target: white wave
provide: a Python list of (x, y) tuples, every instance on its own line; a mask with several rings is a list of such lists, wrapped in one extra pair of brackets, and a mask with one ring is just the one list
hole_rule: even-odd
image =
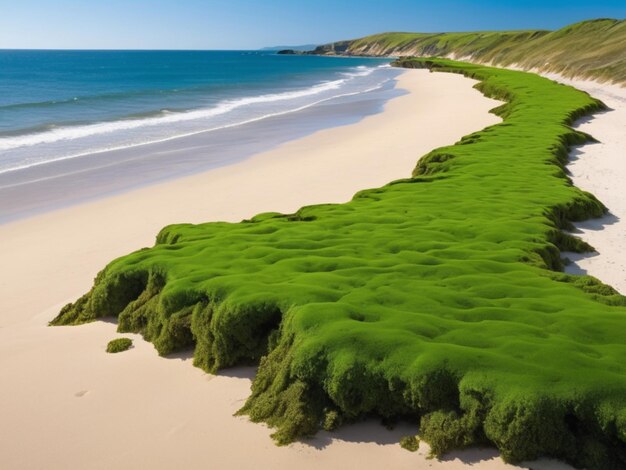
[(364, 77), (369, 75), (377, 69), (374, 67), (358, 66), (354, 69), (358, 71), (352, 72), (345, 72), (341, 73), (342, 76), (351, 77), (349, 78), (360, 77)]
[[(322, 99), (291, 109), (279, 112), (272, 113), (242, 121), (228, 124), (198, 131), (190, 132), (147, 142), (137, 143), (88, 151), (83, 153), (75, 154), (44, 160), (32, 162), (9, 168), (0, 169), (0, 174), (13, 172), (51, 163), (112, 151), (123, 150), (129, 148), (158, 143), (218, 130), (235, 127), (277, 116), (298, 112), (330, 100), (352, 96), (377, 90), (383, 87), (389, 80), (387, 79), (373, 86), (363, 90), (335, 95)], [(4, 185), (0, 189), (18, 186), (23, 183)], [(51, 179), (47, 177), (43, 177), (29, 182), (29, 183)], [(103, 164), (98, 168), (103, 168), (114, 164)], [(81, 171), (71, 172), (73, 173), (80, 173)]]
[(39, 133), (0, 138), (0, 151), (12, 150), (17, 148), (80, 138), (124, 130), (130, 130), (145, 127), (213, 117), (227, 113), (244, 106), (255, 104), (289, 100), (311, 96), (339, 88), (347, 80), (342, 79), (320, 83), (307, 89), (248, 97), (225, 101), (212, 108), (202, 109), (177, 113), (163, 113), (159, 116), (139, 119), (132, 119), (77, 126), (60, 127)]

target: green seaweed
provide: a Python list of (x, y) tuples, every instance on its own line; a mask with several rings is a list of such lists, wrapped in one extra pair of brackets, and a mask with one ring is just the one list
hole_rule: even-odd
[(504, 121), (467, 137), (454, 145), (435, 150), (417, 165), (414, 177), (360, 192), (347, 204), (308, 206), (289, 216), (269, 212), (239, 223), (180, 224), (163, 228), (155, 246), (114, 260), (97, 277), (91, 292), (65, 308), (51, 324), (79, 323), (111, 315), (118, 317), (120, 330), (141, 332), (163, 355), (195, 344), (194, 363), (210, 373), (240, 363), (260, 363), (249, 399), (240, 412), (275, 428), (274, 439), (280, 444), (371, 415), (412, 420), (437, 457), (450, 449), (475, 445), (494, 445), (510, 463), (549, 455), (589, 469), (617, 469), (626, 466), (626, 299), (594, 278), (561, 273), (560, 249), (587, 246), (561, 231), (576, 221), (605, 214), (605, 207), (591, 195), (573, 186), (564, 171), (568, 147), (589, 137), (568, 127), (576, 119), (605, 107), (585, 93), (532, 74), (438, 59), (409, 59), (398, 65), (465, 74), (480, 81), (477, 88), (486, 95), (507, 101), (494, 110)]
[(117, 353), (125, 351), (129, 349), (132, 345), (132, 340), (128, 338), (118, 338), (110, 341), (107, 345), (106, 352), (111, 353)]
[(405, 436), (400, 439), (400, 446), (406, 450), (411, 452), (415, 452), (419, 450), (420, 441), (418, 437), (414, 435)]

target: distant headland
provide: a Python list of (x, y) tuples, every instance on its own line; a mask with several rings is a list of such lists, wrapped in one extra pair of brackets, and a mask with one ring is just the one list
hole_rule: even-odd
[(456, 59), (508, 67), (513, 66), (526, 70), (558, 73), (566, 77), (586, 78), (626, 84), (626, 20), (610, 19), (594, 19), (573, 24), (558, 30), (490, 31), (451, 33), (426, 33), (392, 32), (377, 34), (357, 39), (332, 42), (307, 51), (292, 48), (280, 50), (279, 54), (343, 55), (352, 56), (429, 56)]

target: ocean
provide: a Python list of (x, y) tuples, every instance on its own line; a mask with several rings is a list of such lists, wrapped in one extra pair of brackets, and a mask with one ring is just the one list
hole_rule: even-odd
[(0, 50), (0, 222), (56, 207), (223, 165), (321, 128), (355, 121), (380, 110), (384, 102), (396, 93), (392, 85), (398, 73), (383, 59), (277, 55), (273, 52), (253, 51), (76, 51)]

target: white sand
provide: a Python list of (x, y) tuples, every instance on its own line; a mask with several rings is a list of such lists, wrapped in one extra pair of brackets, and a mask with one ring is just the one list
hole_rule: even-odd
[(152, 243), (158, 230), (168, 223), (219, 220), (236, 221), (264, 211), (292, 212), (304, 204), (347, 201), (355, 191), (409, 176), (418, 158), (435, 147), (452, 143), (462, 136), (499, 121), (486, 111), (498, 104), (472, 89), (472, 82), (458, 75), (408, 71), (400, 76), (399, 86), (412, 92), (389, 102), (383, 112), (352, 125), (322, 131), (234, 165), (202, 174), (9, 224), (0, 226), (0, 350), (0, 467), (10, 469), (211, 469), (351, 468), (372, 469), (466, 468), (507, 469), (493, 450), (458, 452), (442, 463), (424, 459), (425, 449), (414, 455), (396, 445), (400, 437), (415, 430), (403, 425), (391, 433), (373, 422), (344, 428), (335, 434), (321, 433), (309, 442), (278, 448), (270, 441), (268, 428), (232, 416), (248, 395), (252, 369), (235, 369), (217, 377), (204, 374), (186, 358), (159, 358), (152, 347), (135, 336), (135, 348), (116, 356), (103, 352), (107, 341), (118, 336), (112, 323), (99, 322), (77, 327), (46, 327), (62, 305), (88, 290), (97, 271), (113, 258)]
[(610, 213), (603, 218), (591, 220), (576, 224), (577, 229), (576, 235), (581, 237), (595, 248), (598, 252), (591, 254), (564, 253), (574, 263), (568, 266), (565, 271), (576, 274), (589, 274), (616, 288), (621, 294), (626, 294), (626, 88), (579, 80), (566, 80), (553, 76), (549, 77), (588, 92), (594, 97), (603, 101), (611, 110), (580, 121), (576, 128), (593, 136), (600, 142), (577, 147), (571, 153), (571, 161), (568, 167), (575, 185), (593, 194), (608, 207)]

